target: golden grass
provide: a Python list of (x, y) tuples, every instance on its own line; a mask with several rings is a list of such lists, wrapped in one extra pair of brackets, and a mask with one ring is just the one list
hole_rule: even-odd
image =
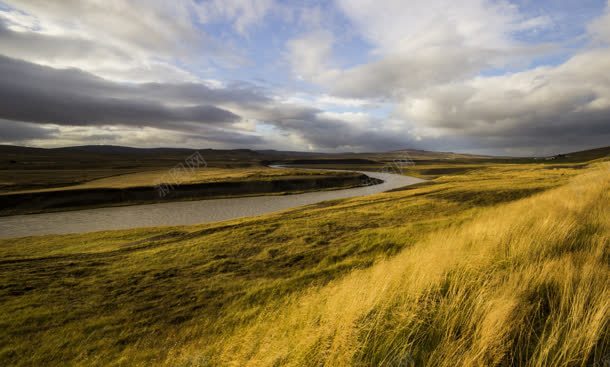
[(262, 167), (256, 168), (201, 168), (190, 171), (176, 171), (169, 175), (169, 169), (154, 170), (116, 175), (108, 177), (98, 178), (85, 182), (73, 185), (31, 190), (14, 190), (9, 193), (41, 192), (74, 189), (124, 188), (153, 186), (160, 182), (178, 183), (187, 184), (211, 182), (262, 180), (272, 180), (277, 178), (340, 175), (348, 175), (348, 172), (331, 172), (293, 169), (278, 169)]
[(546, 169), (541, 165), (485, 165), (476, 170), (441, 176), (423, 186), (358, 198), (323, 203), (269, 215), (214, 224), (0, 240), (0, 365), (23, 366), (83, 365), (256, 366), (378, 366), (443, 365), (460, 366), (517, 365), (536, 366), (582, 366), (601, 362), (608, 352), (609, 232), (609, 172), (607, 167)]
[(194, 344), (189, 348), (180, 348), (167, 359), (169, 365), (187, 365), (194, 360), (221, 365), (246, 366), (402, 366), (406, 365), (463, 366), (519, 365), (530, 366), (584, 366), (602, 362), (609, 350), (610, 286), (609, 249), (610, 231), (610, 174), (607, 168), (581, 175), (565, 186), (536, 196), (482, 211), (470, 223), (439, 231), (394, 257), (365, 270), (358, 270), (323, 287), (305, 290), (267, 308), (250, 324), (238, 329), (213, 347)]

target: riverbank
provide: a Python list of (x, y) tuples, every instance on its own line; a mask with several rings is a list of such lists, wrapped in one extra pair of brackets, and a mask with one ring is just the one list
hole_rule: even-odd
[[(273, 194), (242, 197), (214, 198), (203, 200), (175, 201), (142, 205), (135, 205), (43, 213), (39, 214), (6, 216), (0, 217), (0, 238), (8, 238), (52, 234), (62, 234), (145, 227), (184, 225), (216, 222), (239, 218), (255, 216), (326, 201), (370, 195), (423, 182), (419, 179), (395, 174), (366, 172), (349, 173), (358, 177), (365, 176), (368, 186), (349, 188), (340, 190), (332, 189), (315, 191), (289, 195)], [(369, 185), (374, 181), (383, 182), (379, 184)]]
[(315, 174), (306, 172), (299, 176), (264, 176), (247, 179), (230, 179), (226, 181), (198, 182), (185, 183), (178, 185), (167, 186), (162, 194), (154, 185), (132, 186), (127, 185), (111, 187), (82, 186), (43, 190), (7, 193), (1, 194), (0, 216), (28, 214), (106, 207), (111, 206), (121, 206), (195, 200), (275, 194), (291, 194), (314, 191), (352, 188), (380, 182), (380, 180), (370, 179), (363, 173), (339, 172), (331, 174), (323, 172)]

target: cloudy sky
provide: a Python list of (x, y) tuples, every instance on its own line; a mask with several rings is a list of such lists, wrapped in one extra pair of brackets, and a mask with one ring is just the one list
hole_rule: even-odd
[(406, 148), (511, 155), (549, 154), (610, 145), (610, 0), (339, 0), (329, 1), (245, 0), (55, 0), (0, 0), (0, 143), (47, 147), (90, 144), (108, 144), (147, 147), (241, 148), (326, 151), (383, 151)]

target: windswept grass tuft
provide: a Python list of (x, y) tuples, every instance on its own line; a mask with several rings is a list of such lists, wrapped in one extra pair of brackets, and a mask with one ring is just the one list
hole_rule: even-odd
[[(610, 176), (606, 169), (582, 175), (563, 187), (523, 200), (482, 211), (466, 224), (440, 230), (394, 257), (364, 270), (358, 270), (325, 286), (302, 291), (266, 309), (252, 323), (235, 331), (207, 356), (212, 364), (249, 366), (402, 366), (406, 365), (463, 366), (519, 365), (528, 366), (581, 366), (602, 363), (610, 349), (610, 246)], [(202, 346), (194, 346), (171, 357), (187, 362)]]

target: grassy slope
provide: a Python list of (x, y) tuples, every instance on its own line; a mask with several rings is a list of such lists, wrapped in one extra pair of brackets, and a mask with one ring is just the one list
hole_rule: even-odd
[[(47, 149), (0, 145), (0, 190), (7, 191), (39, 189), (79, 184), (91, 180), (114, 176), (118, 174), (127, 174), (145, 171), (166, 170), (182, 162), (195, 151), (190, 149), (164, 148), (143, 149), (107, 146), (89, 146)], [(446, 153), (418, 151), (413, 150), (383, 153), (352, 153), (330, 154), (303, 152), (257, 151), (243, 149), (239, 150), (223, 150), (201, 149), (199, 151), (209, 167), (220, 168), (237, 168), (262, 167), (265, 163), (296, 159), (369, 159), (382, 161), (405, 157), (405, 151), (414, 159), (472, 159), (477, 156), (461, 155)]]
[[(392, 193), (321, 204), (274, 215), (202, 226), (144, 229), (76, 235), (40, 237), (0, 241), (0, 365), (61, 365), (63, 361), (87, 365), (125, 364), (212, 365), (220, 364), (365, 365), (427, 362), (439, 365), (469, 365), (531, 361), (529, 365), (579, 365), (609, 350), (600, 340), (608, 336), (608, 229), (604, 209), (608, 209), (608, 171), (595, 175), (588, 169), (539, 165), (484, 165), (475, 170), (437, 178), (433, 183)], [(579, 173), (593, 176), (569, 186), (528, 198), (534, 194), (563, 185)]]
[[(337, 172), (291, 169), (277, 169), (266, 167), (249, 168), (201, 168), (196, 170), (171, 172), (167, 169), (117, 174), (80, 183), (47, 185), (51, 187), (22, 189), (20, 185), (6, 184), (3, 191), (0, 187), (0, 215), (15, 215), (112, 206), (141, 204), (185, 200), (196, 200), (216, 198), (258, 195), (272, 195), (347, 188), (362, 185), (361, 174), (354, 172)], [(169, 195), (160, 198), (154, 186), (161, 182), (171, 184)], [(75, 180), (83, 178), (82, 173), (71, 173), (60, 171), (64, 176), (60, 175), (60, 180), (69, 178)], [(48, 174), (34, 171), (41, 175)]]
[(191, 171), (178, 171), (170, 176), (168, 169), (147, 171), (123, 174), (89, 180), (81, 183), (67, 186), (61, 186), (52, 188), (29, 190), (18, 190), (10, 191), (11, 193), (24, 192), (39, 192), (72, 189), (76, 190), (98, 188), (121, 188), (153, 186), (159, 182), (179, 182), (183, 184), (188, 184), (210, 182), (241, 181), (254, 181), (271, 180), (292, 177), (312, 177), (316, 176), (321, 177), (327, 176), (350, 175), (350, 172), (334, 172), (299, 170), (297, 169), (276, 169), (264, 167), (257, 167), (255, 168), (235, 168), (231, 169), (223, 168), (202, 168)]
[[(610, 351), (610, 270), (609, 266), (610, 248), (610, 175), (607, 167), (602, 171), (585, 174), (567, 185), (535, 197), (481, 211), (467, 223), (437, 232), (391, 259), (364, 270), (352, 272), (349, 276), (323, 287), (299, 293), (279, 307), (265, 310), (254, 323), (237, 331), (219, 346), (217, 362), (239, 365), (309, 365), (356, 366), (388, 365), (479, 366), (502, 365), (556, 366), (603, 365)], [(200, 344), (177, 355), (187, 361), (203, 349)]]
[[(61, 148), (51, 149), (30, 148), (0, 145), (0, 188), (4, 190), (17, 190), (40, 189), (78, 184), (92, 180), (124, 174), (136, 173), (144, 171), (167, 170), (181, 163), (195, 151), (187, 149), (139, 149), (123, 147), (106, 148), (86, 147)], [(218, 151), (205, 149), (200, 151), (208, 166), (217, 168), (260, 167), (260, 162), (265, 156), (246, 150)]]

